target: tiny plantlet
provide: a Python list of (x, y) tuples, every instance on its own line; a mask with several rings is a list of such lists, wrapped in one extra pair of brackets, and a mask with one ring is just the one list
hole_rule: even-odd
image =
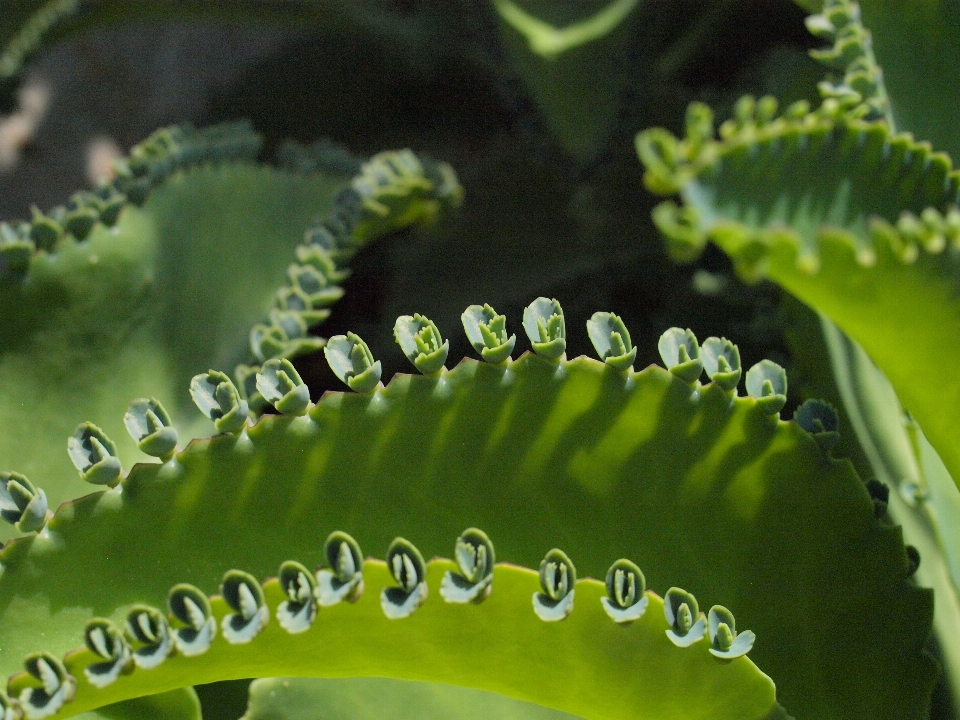
[[(0, 225), (0, 518), (5, 521), (0, 576), (0, 719), (219, 720), (218, 697), (248, 702), (246, 720), (505, 717), (520, 720), (941, 720), (960, 696), (960, 445), (960, 335), (960, 170), (954, 170), (960, 54), (955, 7), (891, 9), (871, 0), (800, 0), (815, 49), (792, 69), (772, 51), (729, 87), (777, 74), (773, 91), (735, 98), (725, 88), (685, 89), (712, 29), (757, 12), (707, 0), (691, 23), (631, 0), (566, 6), (530, 0), (491, 0), (473, 7), (423, 3), (240, 3), (251, 18), (307, 24), (328, 38), (373, 38), (386, 57), (368, 114), (388, 126), (395, 78), (497, 95), (510, 109), (465, 129), (440, 107), (389, 137), (416, 137), (434, 152), (384, 150), (362, 160), (329, 139), (308, 146), (261, 137), (247, 121), (159, 129), (116, 162), (109, 181)], [(9, 100), (44, 47), (103, 23), (185, 13), (236, 19), (236, 2), (144, 4), (31, 0), (22, 12), (0, 8), (0, 100)], [(919, 33), (930, 43), (927, 79), (904, 54)], [(648, 224), (653, 244), (635, 252), (618, 247)], [(465, 89), (459, 63), (497, 79)], [(334, 103), (338, 119), (357, 113), (345, 95)], [(629, 125), (646, 116), (674, 129)]]

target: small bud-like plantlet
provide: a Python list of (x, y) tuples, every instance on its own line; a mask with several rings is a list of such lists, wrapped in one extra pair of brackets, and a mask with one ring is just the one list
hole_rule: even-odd
[(889, 501), (890, 487), (875, 478), (870, 478), (865, 483), (865, 487), (873, 502), (874, 508), (874, 516), (879, 519), (883, 517), (887, 512)]
[(540, 297), (535, 300), (525, 308), (523, 316), (523, 326), (534, 350), (539, 356), (549, 360), (559, 360), (566, 350), (565, 323), (562, 309), (557, 300)]
[(435, 324), (427, 318), (419, 314), (412, 316), (400, 316), (397, 320), (394, 327), (394, 337), (404, 354), (423, 375), (433, 375), (438, 373), (443, 369), (449, 350), (449, 341), (443, 340)]
[(576, 576), (575, 567), (566, 554), (558, 549), (551, 549), (540, 563), (539, 574), (541, 591), (534, 593), (532, 599), (534, 611), (541, 620), (549, 622), (564, 620), (573, 610)]
[(485, 361), (492, 364), (499, 364), (507, 360), (513, 351), (516, 343), (516, 334), (508, 335), (505, 327), (506, 317), (498, 314), (489, 304), (469, 306), (461, 316), (462, 323), (469, 342)]
[(44, 718), (56, 713), (66, 704), (73, 700), (76, 690), (76, 679), (69, 674), (61, 661), (50, 653), (42, 652), (28, 655), (24, 662), (27, 673), (36, 681), (40, 683), (40, 687), (30, 687), (22, 690), (18, 698), (28, 720)]
[(168, 414), (159, 401), (153, 398), (142, 398), (133, 401), (124, 416), (124, 423), (129, 433), (137, 443), (140, 450), (146, 454), (166, 460), (172, 456), (177, 447), (178, 435)]
[(99, 219), (99, 214), (95, 208), (91, 207), (81, 207), (67, 213), (64, 219), (64, 228), (79, 241), (85, 240), (93, 229)]
[(706, 372), (711, 381), (728, 393), (735, 392), (742, 373), (739, 351), (736, 345), (724, 338), (709, 337), (703, 344), (701, 348), (701, 358)]
[(451, 603), (480, 603), (491, 594), (495, 556), (493, 544), (484, 532), (475, 528), (469, 528), (462, 533), (456, 542), (454, 556), (460, 573), (445, 572), (441, 585), (440, 593), (444, 600)]
[(257, 375), (261, 369), (258, 365), (250, 366), (243, 364), (239, 364), (235, 367), (234, 374), (237, 388), (241, 397), (246, 401), (249, 413), (256, 417), (262, 415), (267, 409), (269, 405), (257, 388), (256, 383)]
[(112, 193), (101, 199), (98, 205), (99, 219), (102, 224), (107, 227), (113, 227), (116, 223), (123, 208), (126, 205), (127, 199), (125, 195), (121, 193)]
[(746, 376), (746, 391), (757, 400), (757, 405), (767, 416), (776, 414), (786, 405), (787, 381), (786, 373), (783, 368), (770, 360), (762, 360), (749, 369)]
[(803, 402), (795, 413), (794, 418), (798, 425), (811, 435), (825, 453), (829, 451), (839, 441), (838, 422), (838, 416), (833, 407), (824, 401), (815, 399), (809, 399)]
[(630, 369), (636, 357), (637, 350), (632, 344), (629, 332), (622, 321), (617, 315), (607, 312), (596, 312), (587, 322), (588, 335), (601, 360), (606, 364), (617, 370), (624, 371)]
[(277, 619), (282, 628), (292, 635), (304, 632), (310, 628), (316, 616), (317, 604), (315, 597), (316, 582), (312, 573), (303, 565), (295, 561), (286, 561), (280, 565), (278, 576), (279, 585), (287, 598), (278, 605), (276, 612)]
[(251, 350), (258, 361), (263, 362), (267, 359), (285, 355), (289, 339), (281, 326), (259, 323), (251, 328), (249, 340)]
[(691, 385), (697, 381), (702, 372), (703, 366), (700, 354), (700, 349), (696, 338), (692, 331), (674, 327), (663, 333), (658, 342), (658, 349), (661, 357), (667, 369), (684, 382)]
[(324, 276), (328, 282), (334, 285), (343, 281), (350, 275), (350, 271), (338, 269), (333, 256), (319, 245), (307, 244), (296, 247), (296, 257), (299, 264), (312, 266)]
[(680, 262), (691, 262), (701, 255), (709, 239), (701, 226), (699, 214), (696, 209), (690, 206), (679, 206), (672, 201), (668, 200), (657, 205), (653, 210), (652, 217), (654, 223), (666, 239), (668, 252), (672, 258)]
[(309, 299), (312, 308), (324, 307), (333, 303), (340, 299), (344, 293), (343, 288), (333, 284), (316, 267), (309, 265), (299, 265), (295, 264), (288, 267), (288, 273), (292, 286), (305, 294)]
[(913, 577), (920, 565), (921, 557), (917, 548), (911, 545), (906, 545), (905, 548), (907, 559), (907, 577)]
[(22, 709), (17, 701), (9, 699), (6, 694), (0, 691), (0, 720), (23, 720), (23, 713)]
[(226, 603), (234, 612), (226, 614), (223, 618), (221, 625), (224, 638), (231, 644), (244, 644), (250, 642), (263, 628), (269, 622), (269, 612), (261, 585), (253, 576), (238, 570), (231, 570), (225, 574), (220, 586), (220, 592)]
[(737, 633), (733, 614), (723, 606), (715, 605), (709, 610), (708, 617), (709, 636), (711, 642), (710, 653), (723, 661), (729, 661), (745, 655), (751, 650), (755, 642), (755, 634), (750, 630)]
[(381, 592), (380, 600), (382, 610), (388, 619), (399, 619), (408, 617), (424, 603), (428, 594), (428, 588), (425, 579), (425, 563), (418, 549), (404, 538), (395, 538), (387, 551), (386, 560), (388, 568), (398, 586), (386, 588)]
[(29, 237), (33, 242), (37, 249), (52, 252), (62, 236), (64, 231), (62, 226), (52, 218), (45, 216), (37, 207), (32, 207), (33, 217), (30, 223)]
[(641, 618), (647, 608), (648, 600), (645, 594), (645, 578), (641, 570), (632, 562), (626, 559), (622, 559), (617, 561), (610, 567), (606, 576), (606, 583), (607, 597), (600, 598), (606, 614), (617, 623), (623, 625), (627, 625)]
[(168, 612), (181, 626), (173, 628), (173, 637), (177, 650), (186, 657), (193, 657), (204, 653), (208, 650), (217, 630), (216, 620), (213, 616), (208, 598), (197, 588), (188, 584), (178, 584), (171, 589), (168, 596)]
[(319, 605), (325, 607), (334, 605), (342, 601), (355, 602), (362, 594), (364, 587), (362, 572), (363, 556), (359, 546), (355, 539), (346, 533), (334, 530), (325, 541), (324, 552), (330, 569), (319, 570), (316, 575), (317, 583), (315, 593)]
[(672, 587), (667, 592), (664, 598), (664, 608), (665, 618), (669, 627), (666, 631), (667, 636), (677, 647), (686, 648), (703, 638), (706, 633), (706, 622), (699, 610), (699, 606), (694, 596), (679, 588)]
[(88, 422), (79, 425), (72, 436), (68, 440), (68, 451), (70, 458), (84, 480), (92, 484), (114, 486), (119, 480), (122, 470), (115, 445), (98, 426)]
[(265, 362), (256, 378), (256, 387), (266, 400), (272, 404), (281, 414), (299, 416), (305, 413), (310, 404), (309, 390), (290, 361), (284, 358), (275, 358)]
[(369, 393), (378, 387), (382, 371), (380, 361), (375, 361), (366, 343), (356, 334), (349, 332), (346, 336), (340, 335), (329, 338), (324, 349), (326, 360), (337, 377), (356, 392)]
[(6, 223), (0, 223), (0, 277), (5, 273), (23, 273), (27, 271), (32, 257), (35, 251), (35, 245), (27, 233), (18, 231)]
[(122, 674), (130, 672), (134, 666), (131, 649), (123, 635), (111, 621), (103, 618), (93, 618), (87, 622), (84, 634), (87, 649), (104, 660), (88, 665), (83, 672), (92, 686), (99, 688), (106, 687), (112, 683)]
[(247, 400), (242, 400), (234, 383), (222, 372), (211, 370), (194, 376), (190, 385), (190, 393), (193, 400), (202, 413), (212, 420), (217, 431), (221, 433), (238, 433), (246, 424), (249, 410)]
[(318, 310), (314, 309), (310, 298), (299, 288), (286, 286), (279, 289), (276, 296), (276, 305), (280, 310), (297, 312), (306, 326), (310, 327), (320, 323), (330, 315), (330, 310), (322, 309)]
[(46, 496), (43, 490), (35, 487), (26, 477), (18, 473), (2, 471), (0, 475), (0, 515), (5, 521), (14, 525), (18, 531), (26, 533), (40, 530), (46, 522), (48, 514), (48, 504)]
[(145, 605), (135, 605), (129, 610), (125, 623), (125, 633), (133, 648), (133, 659), (138, 668), (151, 669), (158, 666), (166, 659), (173, 649), (170, 627), (166, 618), (159, 610)]
[(685, 121), (686, 132), (684, 140), (684, 150), (688, 161), (694, 161), (703, 146), (714, 138), (714, 117), (713, 112), (709, 105), (699, 102), (693, 102), (688, 106)]

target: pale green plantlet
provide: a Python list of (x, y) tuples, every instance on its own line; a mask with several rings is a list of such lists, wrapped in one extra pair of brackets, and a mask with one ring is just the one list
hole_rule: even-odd
[(701, 359), (700, 348), (696, 337), (690, 329), (670, 328), (661, 335), (658, 344), (658, 350), (663, 361), (668, 370), (689, 385), (696, 383), (703, 371), (703, 360)]
[(68, 440), (67, 449), (71, 460), (83, 479), (91, 484), (113, 486), (118, 482), (122, 473), (122, 467), (117, 455), (116, 445), (108, 438), (100, 428), (89, 422), (80, 424)]
[(838, 428), (839, 420), (835, 409), (827, 403), (820, 400), (810, 399), (803, 402), (794, 414), (794, 420), (815, 439), (825, 453), (829, 452), (840, 439)]
[(391, 620), (395, 620), (410, 617), (428, 598), (428, 587), (425, 581), (425, 563), (418, 549), (403, 538), (395, 538), (388, 549), (386, 557), (387, 566), (397, 586), (386, 588), (381, 592), (380, 602), (384, 615)]
[(674, 645), (681, 648), (688, 648), (702, 639), (707, 631), (706, 621), (699, 609), (699, 605), (693, 595), (679, 588), (671, 587), (664, 597), (664, 614), (669, 628), (665, 631), (667, 636)]
[(587, 322), (588, 335), (599, 357), (608, 365), (617, 370), (624, 371), (631, 368), (636, 357), (637, 350), (632, 344), (629, 332), (619, 316), (611, 313), (597, 312)]
[(449, 571), (444, 574), (440, 590), (441, 597), (448, 603), (473, 603), (478, 604), (490, 596), (492, 589), (493, 572), (495, 563), (495, 551), (492, 543), (486, 533), (476, 528), (468, 528), (458, 537), (455, 545), (454, 556), (459, 572)]
[(40, 530), (48, 519), (49, 514), (47, 499), (43, 490), (35, 487), (26, 477), (18, 473), (2, 471), (0, 475), (0, 516), (7, 522), (14, 525), (20, 532), (27, 533)]
[(566, 343), (565, 323), (562, 308), (557, 300), (539, 297), (527, 306), (524, 311), (522, 324), (534, 350), (537, 355), (547, 360), (558, 360), (565, 355)]
[(194, 402), (203, 414), (213, 421), (217, 431), (221, 433), (237, 433), (246, 426), (249, 410), (248, 402), (242, 399), (236, 387), (227, 375), (218, 371), (211, 371), (194, 376), (190, 384), (190, 393)]
[(363, 555), (356, 540), (349, 535), (340, 531), (333, 531), (325, 541), (324, 552), (330, 569), (322, 569), (317, 572), (315, 593), (318, 604), (322, 607), (328, 607), (343, 601), (356, 602), (363, 593), (364, 587), (362, 570), (363, 566)]
[(231, 644), (247, 644), (256, 637), (269, 621), (270, 614), (266, 604), (262, 588), (257, 580), (249, 574), (238, 570), (231, 570), (226, 573), (220, 585), (220, 594), (233, 612), (226, 614), (221, 621), (222, 636)]
[(129, 433), (137, 443), (139, 449), (146, 454), (165, 460), (172, 456), (177, 447), (178, 435), (169, 415), (160, 402), (154, 398), (140, 398), (132, 402), (124, 417), (124, 423)]
[(317, 610), (317, 601), (315, 596), (317, 584), (313, 574), (301, 563), (294, 561), (283, 561), (278, 574), (278, 582), (288, 598), (278, 605), (276, 612), (277, 621), (285, 631), (291, 634), (297, 634), (308, 631), (316, 618)]
[(178, 625), (171, 628), (174, 645), (179, 653), (186, 657), (194, 657), (206, 653), (217, 634), (217, 623), (212, 614), (211, 606), (207, 596), (192, 584), (182, 583), (172, 587), (168, 595), (167, 604), (170, 615), (177, 621)]
[(733, 614), (723, 606), (715, 605), (710, 610), (708, 614), (708, 631), (711, 644), (710, 653), (722, 661), (727, 662), (747, 654), (752, 648), (755, 642), (755, 635), (750, 630), (737, 633), (735, 620)]
[(27, 674), (33, 681), (32, 686), (23, 689), (17, 697), (27, 720), (38, 720), (55, 714), (66, 704), (73, 700), (76, 690), (76, 680), (69, 674), (61, 661), (49, 653), (42, 652), (29, 655), (24, 662)]
[(125, 621), (125, 634), (131, 643), (134, 663), (138, 668), (149, 670), (159, 666), (173, 650), (174, 642), (166, 617), (157, 609), (142, 605), (133, 605), (128, 612)]
[(757, 405), (766, 415), (775, 415), (786, 405), (787, 377), (782, 367), (772, 361), (764, 359), (753, 366), (746, 373), (746, 388), (749, 395), (756, 398)]
[(84, 631), (85, 643), (88, 649), (103, 661), (92, 663), (84, 669), (84, 674), (88, 682), (95, 687), (102, 688), (111, 684), (122, 674), (129, 674), (135, 667), (130, 647), (120, 630), (108, 619), (95, 618), (88, 621)]
[(424, 375), (436, 375), (444, 366), (449, 350), (449, 341), (443, 340), (435, 324), (427, 318), (418, 313), (411, 316), (400, 316), (394, 326), (394, 338), (409, 361)]
[(508, 361), (515, 347), (516, 341), (516, 334), (507, 335), (506, 328), (506, 317), (498, 314), (489, 304), (469, 306), (461, 316), (462, 325), (470, 343), (486, 362), (496, 365)]
[(709, 337), (700, 348), (700, 352), (705, 372), (712, 382), (723, 388), (726, 392), (735, 393), (742, 373), (739, 351), (736, 345), (725, 338)]
[(339, 335), (329, 338), (324, 348), (325, 358), (337, 377), (356, 392), (368, 393), (379, 387), (382, 368), (379, 360), (375, 361), (366, 343), (354, 333), (348, 331), (347, 335)]
[(309, 389), (303, 382), (299, 374), (287, 358), (274, 358), (265, 362), (256, 376), (256, 387), (266, 401), (272, 404), (281, 413), (285, 415), (300, 416), (305, 414), (310, 405), (310, 398)]
[(640, 619), (646, 611), (649, 601), (645, 594), (646, 588), (645, 576), (636, 564), (626, 559), (620, 559), (611, 565), (607, 573), (605, 583), (607, 596), (600, 599), (606, 613), (613, 621), (621, 625), (628, 625)]
[(564, 620), (573, 612), (576, 578), (576, 570), (573, 564), (563, 551), (555, 548), (548, 552), (540, 564), (539, 575), (541, 590), (532, 595), (534, 613), (544, 622), (555, 622)]

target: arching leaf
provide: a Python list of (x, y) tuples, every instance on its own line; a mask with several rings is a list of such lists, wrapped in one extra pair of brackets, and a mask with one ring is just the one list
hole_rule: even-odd
[(251, 685), (249, 709), (242, 720), (311, 720), (319, 716), (331, 720), (486, 720), (494, 717), (503, 720), (574, 720), (573, 716), (486, 692), (437, 684), (417, 683), (380, 678), (309, 679), (305, 678), (258, 679)]
[[(904, 406), (920, 423), (955, 478), (960, 477), (960, 454), (953, 436), (960, 418), (960, 378), (945, 369), (960, 361), (960, 342), (951, 331), (960, 318), (957, 289), (958, 193), (960, 179), (947, 157), (905, 135), (891, 135), (882, 124), (850, 120), (830, 101), (818, 113), (775, 119), (748, 115), (727, 124), (720, 140), (713, 139), (712, 128), (675, 145), (657, 130), (641, 135), (638, 141), (647, 169), (647, 181), (660, 192), (680, 191), (686, 205), (681, 209), (667, 202), (659, 207), (655, 218), (679, 257), (694, 257), (709, 237), (732, 257), (740, 272), (748, 278), (768, 277), (832, 320), (863, 347), (892, 382)], [(672, 149), (678, 153), (672, 167), (666, 158)]]
[[(910, 584), (899, 531), (876, 522), (870, 497), (847, 463), (830, 459), (796, 424), (778, 422), (749, 397), (734, 400), (719, 386), (697, 390), (658, 367), (627, 375), (590, 359), (551, 362), (527, 355), (505, 367), (467, 360), (436, 378), (400, 376), (371, 394), (329, 394), (303, 418), (267, 417), (247, 433), (194, 443), (166, 465), (138, 465), (124, 482), (122, 494), (107, 492), (65, 505), (40, 535), (11, 542), (0, 555), (0, 662), (4, 671), (16, 671), (24, 654), (40, 646), (60, 653), (77, 646), (80, 626), (91, 614), (123, 616), (122, 608), (139, 601), (162, 607), (171, 585), (185, 581), (212, 593), (226, 569), (239, 568), (261, 579), (274, 574), (284, 559), (318, 564), (327, 532), (342, 528), (379, 555), (398, 534), (410, 538), (425, 556), (448, 553), (463, 527), (483, 527), (497, 546), (497, 558), (535, 568), (551, 545), (565, 550), (582, 576), (605, 577), (609, 564), (623, 556), (636, 562), (654, 591), (683, 586), (707, 607), (719, 603), (735, 612), (739, 628), (757, 633), (750, 659), (777, 681), (778, 701), (799, 717), (922, 717), (933, 676), (932, 664), (920, 649), (930, 627), (930, 596)], [(530, 604), (537, 577), (501, 566), (489, 599), (477, 606), (440, 603), (439, 587), (445, 564), (430, 565), (427, 600), (411, 616), (375, 627), (422, 628), (423, 636), (371, 630), (364, 618), (383, 618), (377, 591), (392, 582), (382, 565), (368, 563), (367, 590), (357, 606), (334, 605), (317, 632), (345, 633), (336, 616), (371, 640), (359, 642), (365, 663), (340, 665), (328, 651), (308, 661), (327, 663), (325, 675), (372, 674), (474, 684), (591, 717), (603, 717), (609, 701), (598, 697), (581, 707), (574, 698), (612, 678), (621, 692), (640, 693), (654, 674), (659, 688), (675, 674), (643, 665), (643, 652), (626, 664), (596, 643), (602, 628), (618, 629), (600, 605), (603, 584), (580, 581), (573, 612), (563, 622), (541, 623)], [(561, 674), (562, 686), (540, 685), (528, 674), (519, 686), (510, 685), (514, 669), (486, 685), (471, 662), (451, 669), (471, 649), (466, 637), (450, 644), (434, 624), (459, 607), (487, 623), (485, 612), (513, 596), (520, 593), (501, 623), (515, 634), (487, 636), (500, 657), (537, 651), (525, 633), (582, 627), (598, 657)], [(294, 640), (271, 621), (249, 645), (230, 645), (218, 635), (208, 655), (166, 662), (154, 671), (135, 671), (129, 680), (141, 693), (151, 677), (181, 683), (249, 676), (261, 640), (284, 637), (258, 670), (273, 675), (297, 675)], [(416, 637), (455, 655), (400, 657), (383, 642), (409, 653)], [(725, 686), (699, 682), (695, 700), (671, 694), (674, 703), (699, 703)], [(652, 604), (632, 632), (662, 621)], [(630, 708), (669, 707), (658, 692)], [(607, 662), (615, 665), (575, 682), (577, 674)], [(116, 700), (125, 679), (102, 691)], [(472, 632), (458, 619), (445, 632)], [(674, 706), (683, 718), (701, 705)], [(284, 596), (266, 584), (271, 605)], [(531, 660), (524, 673), (546, 670)], [(656, 638), (678, 652), (662, 632)], [(709, 656), (706, 643), (691, 649)]]

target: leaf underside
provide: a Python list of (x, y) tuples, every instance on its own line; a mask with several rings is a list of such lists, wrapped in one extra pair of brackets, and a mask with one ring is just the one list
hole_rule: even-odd
[(459, 720), (486, 720), (491, 717), (500, 720), (576, 720), (573, 716), (536, 705), (513, 700), (501, 695), (471, 689), (382, 678), (350, 678), (330, 679), (308, 678), (272, 678), (257, 680), (251, 684), (249, 709), (242, 720), (310, 720), (319, 717), (329, 720), (438, 720), (443, 717)]
[[(398, 534), (408, 538), (427, 557), (450, 554), (455, 537), (468, 525), (484, 528), (496, 544), (498, 559), (534, 568), (553, 545), (567, 551), (582, 576), (603, 577), (610, 563), (623, 556), (638, 562), (655, 592), (676, 585), (694, 593), (705, 607), (722, 603), (759, 639), (749, 657), (777, 683), (777, 701), (799, 718), (923, 718), (934, 676), (933, 662), (921, 651), (931, 623), (931, 596), (907, 580), (907, 560), (899, 530), (876, 522), (870, 497), (848, 463), (828, 458), (798, 426), (765, 416), (752, 398), (734, 400), (712, 385), (691, 398), (691, 388), (656, 366), (627, 376), (586, 358), (555, 363), (526, 355), (504, 369), (468, 360), (435, 378), (400, 376), (371, 395), (329, 394), (304, 418), (266, 417), (239, 438), (225, 436), (193, 443), (171, 463), (137, 466), (118, 491), (96, 494), (63, 506), (43, 534), (9, 543), (0, 556), (0, 661), (4, 673), (16, 671), (24, 654), (41, 648), (59, 654), (78, 646), (83, 621), (92, 614), (122, 617), (122, 608), (136, 601), (163, 607), (167, 591), (176, 582), (189, 582), (212, 594), (225, 570), (235, 567), (265, 579), (287, 558), (320, 565), (323, 539), (334, 528), (351, 533), (375, 556)], [(455, 683), (470, 675), (478, 686), (590, 717), (719, 716), (728, 706), (713, 706), (706, 678), (721, 678), (722, 671), (698, 670), (698, 691), (671, 695), (660, 716), (644, 714), (665, 701), (656, 688), (689, 680), (643, 658), (627, 663), (598, 638), (625, 636), (599, 609), (600, 584), (579, 584), (574, 612), (564, 623), (541, 623), (529, 607), (536, 576), (516, 569), (516, 601), (527, 609), (502, 618), (515, 631), (508, 636), (474, 634), (461, 611), (486, 624), (514, 585), (495, 581), (492, 598), (480, 606), (446, 606), (437, 595), (439, 565), (433, 565), (428, 602), (409, 619), (386, 621), (375, 600), (387, 573), (370, 562), (369, 589), (357, 606), (322, 609), (314, 630), (327, 638), (368, 638), (360, 656), (341, 640), (342, 663), (320, 642), (313, 653), (273, 622), (248, 646), (229, 646), (219, 637), (207, 656), (169, 661), (155, 671), (138, 671), (100, 692), (112, 703), (125, 683), (142, 693), (152, 674), (182, 684), (263, 675), (318, 674), (301, 669), (320, 662), (325, 676), (382, 675)], [(539, 641), (579, 629), (591, 638), (576, 647), (591, 659), (582, 663), (558, 650), (536, 662), (514, 666), (510, 658), (538, 652)], [(590, 669), (607, 665), (620, 687), (584, 703), (585, 693), (608, 686)], [(632, 632), (663, 622), (652, 608)], [(636, 693), (644, 702), (620, 704), (622, 693)], [(432, 649), (420, 655), (416, 647), (429, 636)], [(689, 651), (712, 660), (701, 643)], [(738, 660), (722, 670), (753, 667)], [(303, 646), (304, 656), (282, 650)]]

